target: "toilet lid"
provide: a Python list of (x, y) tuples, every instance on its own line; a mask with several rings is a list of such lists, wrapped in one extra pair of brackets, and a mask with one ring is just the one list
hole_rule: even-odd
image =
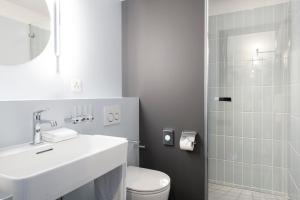
[(127, 169), (127, 189), (139, 192), (152, 192), (164, 190), (166, 188), (170, 185), (170, 180), (169, 176), (164, 173), (159, 171), (142, 168), (130, 166)]

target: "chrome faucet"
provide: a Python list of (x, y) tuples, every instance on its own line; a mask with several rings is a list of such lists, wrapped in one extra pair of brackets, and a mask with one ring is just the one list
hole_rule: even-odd
[(46, 109), (42, 110), (40, 110), (33, 113), (33, 139), (32, 144), (35, 145), (42, 143), (41, 136), (41, 125), (44, 124), (50, 124), (52, 128), (57, 126), (57, 122), (52, 120), (42, 120), (41, 118), (41, 114), (46, 111), (48, 110)]

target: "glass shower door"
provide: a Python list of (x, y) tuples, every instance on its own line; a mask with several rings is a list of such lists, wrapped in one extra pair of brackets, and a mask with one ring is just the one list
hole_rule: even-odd
[(290, 21), (290, 6), (289, 2), (266, 4), (260, 2), (254, 7), (249, 8), (249, 4), (241, 5), (238, 9), (236, 5), (231, 5), (232, 9), (223, 10), (225, 3), (230, 1), (222, 0), (218, 1), (212, 0), (210, 5), (209, 28), (209, 53), (208, 114), (208, 155), (209, 199), (213, 200), (230, 199), (287, 199), (287, 140), (289, 124), (289, 66), (288, 57), (290, 49), (290, 35), (289, 31)]

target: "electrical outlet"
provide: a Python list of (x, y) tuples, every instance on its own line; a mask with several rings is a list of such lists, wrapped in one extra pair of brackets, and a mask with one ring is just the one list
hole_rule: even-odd
[(121, 106), (119, 105), (114, 105), (110, 106), (105, 106), (104, 109), (104, 126), (107, 126), (121, 123)]
[(71, 80), (71, 91), (75, 93), (79, 93), (82, 92), (82, 81), (79, 79), (75, 79)]

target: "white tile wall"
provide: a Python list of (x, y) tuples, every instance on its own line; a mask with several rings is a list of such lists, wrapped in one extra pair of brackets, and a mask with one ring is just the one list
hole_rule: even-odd
[[(290, 92), (288, 79), (299, 81), (299, 86), (291, 89), (296, 92), (300, 90), (300, 69), (293, 69), (299, 76), (287, 76), (288, 68), (283, 58), (288, 46), (287, 21), (289, 4), (282, 4), (273, 6), (215, 16), (210, 16), (209, 27), (209, 93), (208, 112), (209, 179), (220, 184), (236, 186), (266, 192), (282, 194), (287, 193), (287, 175), (289, 171), (290, 179), (294, 178), (294, 182), (300, 184), (300, 159), (298, 169), (290, 170), (287, 169), (287, 136), (289, 129), (289, 103), (295, 107), (294, 111), (300, 119), (300, 92), (291, 103), (288, 100)], [(263, 54), (263, 61), (256, 61), (253, 46), (260, 40), (266, 44), (259, 50), (264, 51), (276, 49), (276, 54)], [(298, 137), (299, 149), (295, 148), (297, 140), (291, 141), (290, 150), (292, 158), (296, 157), (294, 150), (300, 153), (300, 137), (295, 133), (289, 137)], [(218, 96), (232, 96), (232, 103), (217, 102), (213, 99)], [(299, 170), (299, 178), (294, 175)], [(299, 187), (295, 186), (293, 192)], [(293, 162), (293, 167), (298, 164)]]

